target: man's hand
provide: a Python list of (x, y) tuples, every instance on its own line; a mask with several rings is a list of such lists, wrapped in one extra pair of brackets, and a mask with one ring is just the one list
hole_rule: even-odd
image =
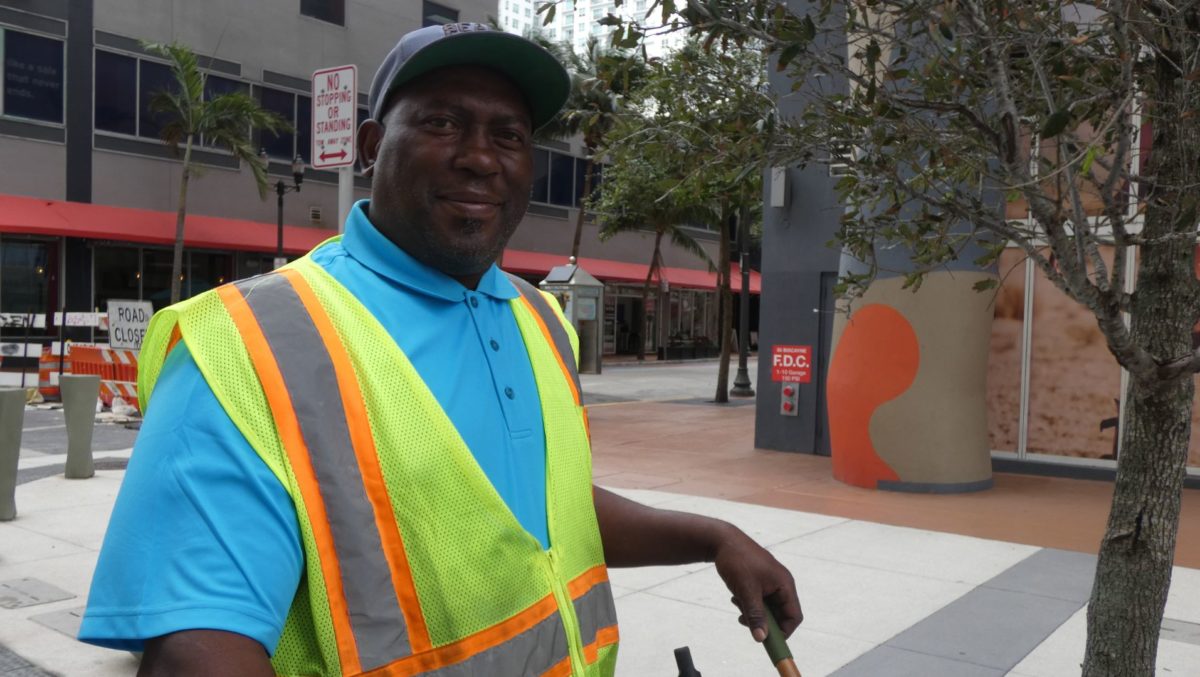
[(803, 620), (803, 616), (793, 578), (790, 572), (767, 551), (735, 527), (729, 526), (726, 537), (719, 546), (714, 562), (718, 573), (733, 594), (732, 602), (742, 611), (738, 621), (749, 628), (755, 641), (762, 642), (768, 637), (764, 603), (769, 606), (785, 637), (790, 636)]
[(763, 603), (769, 605), (785, 636), (790, 636), (803, 619), (793, 579), (789, 571), (769, 553), (736, 527), (723, 521), (693, 514), (650, 508), (595, 486), (594, 498), (607, 565), (614, 568), (625, 567), (682, 564), (704, 561), (715, 563), (717, 571), (734, 596), (734, 603), (741, 611), (740, 622), (750, 628), (754, 639), (761, 642), (766, 637), (767, 625)]

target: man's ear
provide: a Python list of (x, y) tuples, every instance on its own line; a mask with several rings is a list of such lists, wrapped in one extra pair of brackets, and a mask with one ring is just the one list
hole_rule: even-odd
[(373, 170), (384, 134), (384, 126), (374, 119), (366, 119), (359, 128), (357, 139), (359, 160), (363, 168), (363, 175), (369, 177), (373, 175)]

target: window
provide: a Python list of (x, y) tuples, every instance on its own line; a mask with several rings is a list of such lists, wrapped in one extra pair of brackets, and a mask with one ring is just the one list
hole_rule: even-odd
[(533, 185), (531, 196), (531, 201), (544, 203), (548, 202), (549, 172), (549, 151), (535, 147), (533, 154)]
[[(205, 100), (210, 100), (231, 93), (248, 93), (248, 86), (244, 83), (224, 77), (213, 75), (207, 75), (205, 79), (205, 87), (204, 96)], [(204, 137), (201, 141), (205, 146), (212, 147), (221, 147), (211, 139)]]
[(567, 207), (572, 206), (575, 192), (574, 187), (574, 157), (553, 152), (550, 163), (550, 204)]
[(345, 26), (345, 0), (300, 0), (300, 14), (341, 26)]
[(100, 130), (131, 135), (136, 135), (137, 113), (137, 59), (107, 52), (98, 51), (96, 55), (95, 68), (95, 128)]
[(298, 154), (310, 163), (311, 141), (311, 97), (263, 87), (261, 91), (261, 107), (275, 113), (295, 128), (295, 132), (284, 132), (277, 134), (263, 132), (261, 142), (269, 157), (290, 161)]
[(168, 115), (161, 113), (155, 113), (150, 110), (150, 103), (159, 92), (175, 90), (175, 81), (168, 66), (163, 64), (139, 59), (139, 83), (140, 87), (139, 104), (140, 118), (139, 122), (138, 135), (150, 138), (157, 138), (162, 128), (167, 121)]
[[(147, 138), (157, 139), (167, 115), (150, 112), (150, 103), (158, 92), (176, 90), (177, 84), (168, 65), (132, 56), (97, 50), (95, 54), (94, 120), (96, 130)], [(228, 78), (207, 73), (205, 81), (205, 99), (231, 92), (247, 92), (247, 84)], [(213, 147), (213, 142), (201, 138), (198, 142)]]
[(459, 13), (458, 10), (452, 9), (436, 3), (425, 0), (422, 2), (423, 10), (422, 27), (441, 25), (458, 22)]
[[(581, 203), (586, 160), (562, 153), (535, 147), (533, 156), (534, 174), (531, 201), (566, 207), (577, 206)], [(600, 165), (593, 167), (593, 193), (598, 188), (600, 179)]]
[(58, 124), (62, 124), (64, 120), (64, 42), (58, 40), (10, 30), (0, 30), (0, 45), (3, 55), (3, 104), (0, 110), (4, 115)]

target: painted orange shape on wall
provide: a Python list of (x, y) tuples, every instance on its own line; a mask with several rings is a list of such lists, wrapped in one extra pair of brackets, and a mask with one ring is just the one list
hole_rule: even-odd
[(858, 309), (848, 319), (831, 360), (827, 384), (827, 404), (829, 420), (833, 473), (836, 479), (848, 484), (874, 489), (879, 480), (900, 481), (897, 474), (877, 453), (870, 434), (870, 421), (880, 406), (904, 393), (915, 380), (920, 364), (919, 344), (913, 327), (900, 312), (887, 305), (871, 304)]

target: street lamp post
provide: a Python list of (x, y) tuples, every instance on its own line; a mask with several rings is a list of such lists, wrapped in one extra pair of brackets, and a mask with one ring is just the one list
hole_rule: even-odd
[[(284, 231), (283, 226), (284, 195), (289, 192), (300, 192), (305, 169), (305, 165), (301, 156), (297, 153), (291, 165), (293, 180), (293, 184), (289, 186), (281, 179), (276, 182), (275, 189), (277, 196), (277, 245), (276, 249), (274, 267), (278, 268), (286, 264), (286, 258), (284, 253), (283, 240)], [(258, 154), (266, 167), (269, 162), (265, 147)]]
[(739, 216), (738, 232), (739, 260), (741, 279), (741, 285), (739, 301), (739, 325), (738, 332), (739, 360), (738, 369), (729, 395), (741, 397), (750, 397), (755, 395), (748, 373), (749, 339), (749, 322), (750, 286), (748, 241), (749, 237), (749, 220), (746, 216), (745, 209)]

